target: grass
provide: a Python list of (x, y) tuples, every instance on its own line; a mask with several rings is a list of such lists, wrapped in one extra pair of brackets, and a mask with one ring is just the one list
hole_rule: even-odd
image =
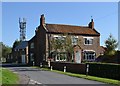
[(0, 84), (18, 84), (19, 77), (18, 76), (18, 75), (9, 70), (8, 69), (0, 68), (0, 70), (2, 69), (2, 71), (0, 71), (1, 72), (2, 74), (2, 83)]
[(2, 85), (2, 68), (0, 68), (0, 86)]
[[(97, 81), (109, 84), (117, 85), (120, 86), (120, 81), (106, 78), (102, 78), (93, 76), (88, 76), (90, 75), (87, 76), (83, 74), (78, 74), (67, 72), (60, 71), (56, 70), (51, 70), (53, 71), (51, 72), (56, 72), (62, 74), (74, 77), (83, 78), (85, 79)], [(46, 68), (40, 68), (40, 69), (48, 71), (51, 71), (50, 69)], [(35, 67), (34, 65), (34, 68), (38, 68), (40, 67)]]

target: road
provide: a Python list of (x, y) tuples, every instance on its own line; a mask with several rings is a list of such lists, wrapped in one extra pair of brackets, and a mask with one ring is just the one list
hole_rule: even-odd
[[(91, 84), (91, 86), (93, 86), (93, 84), (99, 85), (106, 86), (106, 84), (100, 82), (88, 80), (80, 78), (73, 77), (61, 74), (56, 73), (54, 72), (41, 70), (36, 68), (28, 67), (8, 67), (8, 68), (16, 73), (26, 76), (28, 76), (30, 78), (31, 82), (33, 81), (39, 84), (45, 84), (43, 85), (48, 84), (69, 84), (69, 85), (70, 86), (70, 84), (72, 84), (71, 86), (73, 86), (73, 84), (87, 84)], [(30, 82), (29, 84), (31, 84)]]

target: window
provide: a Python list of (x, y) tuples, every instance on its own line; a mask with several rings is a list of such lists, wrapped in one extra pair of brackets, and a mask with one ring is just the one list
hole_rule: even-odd
[(34, 61), (34, 56), (33, 55), (35, 54), (31, 53), (30, 56), (30, 61)]
[(91, 51), (85, 51), (84, 54), (84, 60), (89, 61), (94, 61), (96, 56), (95, 52)]
[(73, 45), (77, 45), (78, 43), (78, 36), (73, 36), (72, 39), (72, 43)]
[(67, 57), (65, 52), (61, 52), (57, 53), (56, 57), (56, 61), (66, 61), (66, 59)]
[(85, 40), (84, 44), (87, 45), (92, 45), (93, 43), (93, 38), (84, 38)]
[(33, 48), (34, 48), (34, 43), (31, 43), (30, 47)]
[(57, 40), (59, 40), (64, 41), (65, 39), (65, 37), (59, 36), (57, 37), (53, 37)]
[(51, 58), (55, 59), (55, 61), (66, 61), (67, 57), (66, 52), (59, 52), (53, 51), (55, 52), (51, 52), (51, 56), (50, 54)]
[(24, 51), (24, 49), (21, 50)]

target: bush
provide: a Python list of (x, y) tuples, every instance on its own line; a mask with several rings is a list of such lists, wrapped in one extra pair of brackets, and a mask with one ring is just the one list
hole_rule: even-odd
[(112, 63), (115, 63), (120, 64), (120, 51), (117, 51), (115, 55), (102, 55), (97, 58), (96, 59), (97, 62)]

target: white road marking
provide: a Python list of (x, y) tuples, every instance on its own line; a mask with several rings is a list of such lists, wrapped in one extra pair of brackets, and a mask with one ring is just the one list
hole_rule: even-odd
[(34, 80), (30, 79), (29, 85), (30, 84), (43, 84), (41, 83), (40, 83)]
[(15, 73), (19, 73), (17, 72), (12, 72)]

